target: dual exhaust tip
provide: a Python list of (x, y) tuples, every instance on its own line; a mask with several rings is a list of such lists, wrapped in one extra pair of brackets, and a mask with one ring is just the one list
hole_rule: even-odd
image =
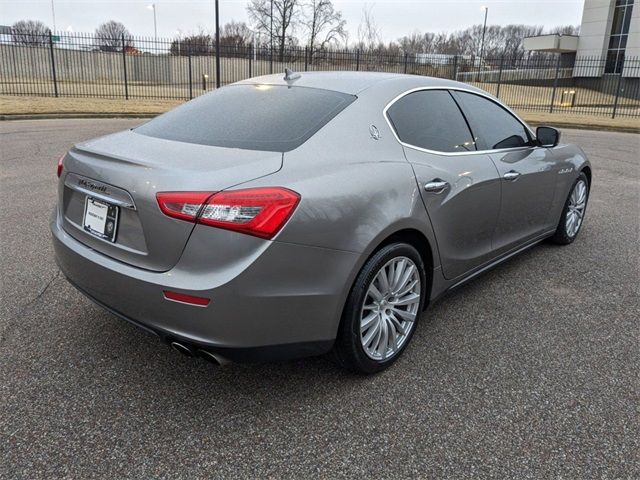
[(197, 356), (217, 365), (223, 365), (229, 363), (228, 361), (217, 355), (209, 351), (202, 349), (198, 348), (194, 348), (183, 343), (176, 341), (171, 341), (170, 346), (175, 350), (184, 355), (192, 358)]

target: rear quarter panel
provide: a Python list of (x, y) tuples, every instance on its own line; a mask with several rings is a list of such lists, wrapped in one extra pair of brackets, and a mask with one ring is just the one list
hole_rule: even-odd
[[(286, 186), (301, 194), (301, 202), (289, 222), (276, 238), (277, 241), (296, 243), (368, 254), (372, 252), (385, 238), (399, 230), (410, 228), (421, 231), (433, 247), (435, 242), (428, 217), (421, 200), (413, 170), (406, 160), (402, 147), (395, 140), (382, 114), (386, 97), (372, 99), (360, 98), (298, 149), (285, 153), (282, 170), (267, 177), (250, 182), (243, 186), (268, 185)], [(371, 133), (372, 125), (379, 134), (378, 140)], [(437, 253), (432, 247), (431, 254), (436, 264)]]
[[(425, 253), (433, 259), (434, 277), (438, 276), (440, 261), (430, 221), (421, 199), (413, 169), (406, 160), (401, 145), (396, 142), (382, 115), (384, 98), (379, 102), (355, 102), (298, 149), (284, 153), (283, 168), (274, 174), (246, 183), (242, 187), (267, 186), (284, 186), (301, 194), (301, 202), (281, 232), (275, 237), (274, 241), (358, 253), (358, 258), (347, 276), (342, 272), (334, 272), (334, 282), (339, 282), (343, 292), (337, 304), (343, 305), (356, 276), (372, 252), (387, 238), (400, 230), (411, 229), (423, 234), (430, 246), (430, 251)], [(320, 263), (315, 267), (325, 273), (332, 265)], [(371, 124), (380, 132), (377, 141), (370, 133)], [(289, 269), (287, 260), (282, 262), (282, 269)], [(341, 308), (336, 313), (336, 323), (341, 315)], [(308, 275), (314, 275), (314, 268), (309, 268)]]

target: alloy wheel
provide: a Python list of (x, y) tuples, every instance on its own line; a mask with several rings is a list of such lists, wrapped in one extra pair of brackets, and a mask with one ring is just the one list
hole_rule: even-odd
[(360, 330), (360, 337), (362, 346), (367, 356), (375, 360), (384, 361), (394, 356), (403, 346), (414, 327), (419, 311), (421, 296), (421, 283), (418, 268), (412, 260), (403, 256), (394, 258), (388, 262), (377, 272), (368, 288), (361, 311)]
[(567, 235), (572, 238), (576, 236), (583, 220), (586, 206), (587, 196), (587, 186), (584, 180), (579, 180), (574, 187), (569, 198), (568, 208), (566, 213), (565, 224)]

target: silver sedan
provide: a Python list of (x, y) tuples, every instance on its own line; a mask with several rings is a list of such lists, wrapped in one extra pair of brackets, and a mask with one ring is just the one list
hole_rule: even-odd
[(57, 262), (69, 281), (94, 301), (119, 316), (161, 337), (180, 352), (217, 362), (278, 360), (333, 352), (340, 363), (355, 372), (374, 373), (391, 365), (407, 347), (425, 308), (432, 301), (501, 262), (547, 238), (560, 245), (573, 243), (583, 223), (592, 177), (590, 164), (579, 146), (561, 144), (558, 130), (541, 126), (535, 132), (497, 99), (469, 85), (440, 79), (406, 75), (334, 72), (294, 74), (290, 72), (242, 81), (200, 97), (138, 127), (75, 145), (58, 163), (59, 201), (51, 223)]

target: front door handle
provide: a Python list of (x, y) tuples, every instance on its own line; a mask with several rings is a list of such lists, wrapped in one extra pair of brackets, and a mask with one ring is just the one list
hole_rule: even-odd
[(506, 180), (513, 181), (517, 179), (521, 174), (519, 172), (513, 170), (506, 172), (503, 176), (503, 178)]
[(437, 178), (427, 183), (423, 186), (426, 192), (434, 193), (438, 194), (444, 191), (449, 185), (449, 183), (438, 178)]

